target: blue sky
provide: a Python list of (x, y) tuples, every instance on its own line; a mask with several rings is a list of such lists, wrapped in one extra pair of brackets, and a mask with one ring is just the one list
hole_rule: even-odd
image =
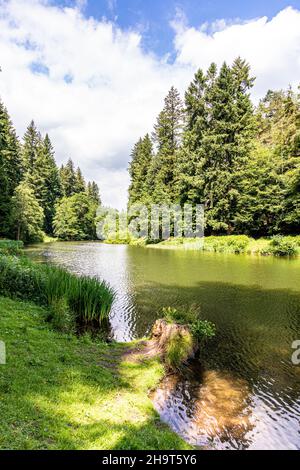
[[(172, 53), (172, 44), (174, 36), (170, 23), (174, 18), (177, 11), (181, 11), (186, 17), (189, 26), (197, 27), (206, 22), (210, 23), (219, 19), (236, 19), (247, 20), (263, 16), (273, 17), (281, 10), (289, 6), (300, 8), (300, 0), (177, 0), (87, 0), (83, 10), (86, 16), (92, 16), (97, 19), (104, 16), (108, 19), (113, 21), (123, 29), (131, 28), (140, 30), (143, 34), (143, 46), (145, 50), (152, 51), (159, 55), (163, 55), (167, 53)], [(74, 5), (74, 0), (53, 0), (54, 3), (61, 5)]]

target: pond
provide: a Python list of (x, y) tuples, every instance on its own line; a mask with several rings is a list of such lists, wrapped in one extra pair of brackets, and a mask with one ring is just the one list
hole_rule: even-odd
[(30, 247), (27, 252), (34, 260), (59, 264), (73, 272), (103, 278), (115, 288), (117, 295), (111, 314), (111, 323), (114, 338), (118, 341), (127, 341), (147, 335), (164, 306), (197, 307), (202, 317), (216, 323), (217, 334), (209, 343), (202, 355), (205, 368), (194, 367), (189, 373), (182, 376), (167, 377), (152, 397), (153, 401), (163, 420), (192, 444), (206, 448), (229, 449), (300, 449), (300, 366), (292, 365), (292, 342), (300, 338), (300, 259), (278, 259), (271, 257), (202, 253), (196, 251), (166, 250), (101, 244), (96, 242), (62, 243), (58, 242)]

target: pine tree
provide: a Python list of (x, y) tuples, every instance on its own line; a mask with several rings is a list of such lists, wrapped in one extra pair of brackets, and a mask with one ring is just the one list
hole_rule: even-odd
[(96, 182), (92, 181), (93, 182), (88, 182), (86, 191), (89, 198), (90, 199), (96, 203), (98, 205), (102, 204), (101, 203), (101, 200), (99, 188)]
[(22, 157), (24, 170), (24, 178), (27, 184), (29, 184), (33, 190), (37, 182), (36, 179), (37, 176), (36, 171), (36, 163), (39, 158), (42, 151), (43, 144), (41, 135), (36, 126), (32, 120), (27, 129), (23, 139), (22, 153)]
[(0, 100), (0, 234), (7, 236), (10, 236), (10, 229), (9, 225), (11, 205), (11, 198), (17, 185), (19, 184), (22, 176), (22, 168), (19, 142), (7, 111), (2, 102)]
[(250, 153), (255, 133), (255, 127), (254, 114), (250, 98), (249, 91), (253, 84), (253, 80), (249, 74), (249, 67), (242, 59), (237, 59), (231, 68), (224, 63), (217, 77), (213, 77), (212, 83), (207, 90), (208, 128), (203, 138), (203, 149), (205, 156), (205, 163), (202, 169), (205, 175), (204, 192), (207, 227), (209, 231), (231, 233), (234, 229), (234, 220), (236, 216), (237, 201), (240, 196), (239, 179), (240, 172), (247, 163)]
[(73, 160), (69, 159), (66, 165), (62, 165), (60, 171), (60, 179), (62, 188), (62, 192), (64, 196), (69, 197), (75, 194), (76, 180), (76, 176), (75, 174)]
[(157, 119), (154, 129), (153, 138), (157, 148), (157, 152), (152, 160), (148, 178), (148, 183), (152, 196), (152, 201), (156, 203), (162, 202), (166, 203), (173, 202), (176, 196), (175, 181), (175, 170), (177, 154), (181, 143), (182, 130), (183, 124), (183, 105), (178, 91), (172, 87), (165, 99), (164, 107)]
[(86, 184), (83, 176), (81, 171), (79, 167), (78, 167), (75, 174), (75, 184), (74, 193), (78, 193), (83, 192), (86, 190)]
[(39, 203), (43, 209), (45, 217), (44, 220), (44, 231), (49, 234), (53, 234), (53, 228), (52, 224), (55, 211), (55, 205), (58, 199), (61, 195), (61, 188), (58, 169), (55, 160), (53, 147), (48, 134), (46, 134), (34, 168), (33, 174), (35, 175), (34, 191)]
[(203, 137), (208, 126), (207, 117), (206, 100), (207, 78), (201, 69), (199, 69), (185, 94), (185, 124), (182, 148), (178, 154), (176, 172), (177, 195), (178, 201), (182, 204), (186, 202), (193, 203), (202, 203), (204, 195), (204, 186), (203, 171), (204, 157), (202, 143)]
[(147, 134), (144, 138), (139, 140), (135, 145), (132, 151), (131, 156), (131, 161), (129, 167), (129, 172), (131, 179), (131, 184), (129, 190), (129, 205), (139, 202), (143, 203), (147, 203), (150, 198), (148, 184), (148, 174), (151, 163), (153, 156), (153, 146), (149, 134)]

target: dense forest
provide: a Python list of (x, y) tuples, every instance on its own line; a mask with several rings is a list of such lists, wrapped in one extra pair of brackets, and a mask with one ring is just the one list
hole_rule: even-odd
[[(268, 92), (256, 107), (249, 96), (254, 83), (249, 65), (238, 57), (230, 67), (225, 62), (220, 69), (213, 63), (205, 74), (201, 69), (197, 71), (182, 100), (178, 91), (173, 86), (165, 99), (164, 107), (158, 116), (151, 135), (147, 134), (136, 143), (133, 149), (129, 169), (131, 180), (129, 191), (129, 205), (139, 202), (148, 205), (154, 203), (205, 204), (206, 234), (245, 234), (256, 236), (299, 233), (300, 223), (300, 95), (291, 89)], [(32, 120), (20, 142), (4, 104), (0, 102), (0, 236), (29, 242), (42, 240), (45, 233), (65, 240), (96, 239), (96, 210), (100, 203), (99, 189), (95, 182), (85, 182), (80, 168), (75, 169), (71, 159), (59, 169), (56, 165), (53, 146), (48, 135), (43, 138)]]
[(251, 101), (250, 91), (254, 84), (249, 65), (238, 57), (230, 67), (225, 62), (220, 69), (213, 62), (206, 73), (199, 69), (187, 90), (183, 102), (177, 90), (173, 86), (165, 99), (164, 106), (157, 119), (152, 135), (147, 134), (135, 144), (129, 169), (131, 180), (129, 192), (129, 204), (190, 203), (205, 204), (206, 234), (247, 234), (256, 236), (280, 233), (286, 234), (299, 233), (300, 221), (300, 96), (291, 89), (268, 92), (256, 107)]
[(95, 223), (96, 211), (100, 203), (99, 189), (95, 182), (85, 182), (80, 168), (75, 169), (71, 159), (59, 169), (55, 163), (54, 150), (48, 135), (43, 138), (33, 121), (29, 124), (22, 142), (20, 142), (4, 104), (0, 100), (0, 237), (7, 237), (30, 242), (43, 240), (44, 234), (53, 235), (65, 240), (76, 239), (96, 239)]

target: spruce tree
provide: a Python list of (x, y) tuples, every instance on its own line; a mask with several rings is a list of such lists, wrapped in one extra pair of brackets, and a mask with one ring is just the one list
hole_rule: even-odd
[(36, 177), (37, 177), (36, 170), (36, 165), (42, 151), (43, 144), (41, 135), (36, 126), (33, 119), (27, 128), (27, 129), (23, 138), (22, 155), (23, 164), (24, 170), (24, 178), (27, 184), (28, 184), (34, 189), (37, 182)]
[(58, 169), (55, 160), (53, 147), (47, 133), (44, 139), (35, 165), (34, 172), (35, 177), (34, 190), (36, 196), (44, 212), (44, 231), (49, 234), (53, 234), (53, 227), (52, 223), (55, 212), (55, 205), (61, 194), (61, 188)]
[(129, 190), (129, 205), (131, 205), (138, 202), (145, 203), (149, 202), (150, 197), (148, 183), (148, 174), (151, 163), (153, 156), (153, 146), (149, 134), (146, 134), (144, 138), (139, 140), (135, 145), (132, 151), (131, 156), (131, 161), (129, 167), (129, 172), (131, 179), (131, 184)]
[(154, 127), (153, 138), (157, 148), (157, 152), (152, 160), (148, 178), (149, 191), (151, 192), (152, 201), (156, 203), (169, 203), (174, 201), (176, 196), (175, 181), (177, 153), (180, 147), (181, 141), (183, 122), (183, 105), (178, 91), (173, 86), (166, 97), (164, 103), (164, 107), (158, 117)]
[(203, 172), (204, 156), (202, 144), (203, 137), (208, 126), (207, 117), (206, 100), (207, 78), (200, 68), (195, 75), (185, 94), (185, 123), (182, 148), (178, 154), (176, 170), (177, 200), (182, 204), (186, 202), (193, 203), (202, 203), (204, 195), (204, 183)]
[(60, 171), (60, 179), (62, 188), (62, 192), (65, 197), (69, 197), (75, 194), (76, 181), (76, 177), (75, 173), (74, 166), (72, 159), (69, 159), (66, 165), (62, 165)]
[(241, 171), (247, 163), (250, 153), (255, 133), (255, 124), (253, 107), (250, 99), (249, 92), (253, 84), (253, 80), (250, 76), (249, 66), (242, 59), (237, 59), (231, 68), (224, 62), (217, 77), (214, 76), (207, 92), (208, 128), (203, 138), (203, 149), (205, 156), (205, 162), (203, 170), (205, 176), (204, 189), (204, 199), (206, 207), (206, 219), (208, 231), (231, 233), (234, 229), (234, 220), (236, 216), (237, 202), (240, 196), (239, 177)]
[(75, 184), (74, 193), (78, 193), (83, 192), (86, 190), (86, 184), (80, 168), (78, 167), (75, 174)]
[(11, 198), (22, 177), (22, 168), (20, 152), (20, 145), (8, 113), (2, 102), (0, 100), (0, 234), (4, 236), (10, 236), (10, 227), (9, 223), (10, 219), (11, 203)]
[(88, 182), (86, 191), (89, 198), (93, 201), (98, 205), (102, 204), (101, 203), (101, 200), (99, 188), (96, 182), (92, 181), (93, 182)]

